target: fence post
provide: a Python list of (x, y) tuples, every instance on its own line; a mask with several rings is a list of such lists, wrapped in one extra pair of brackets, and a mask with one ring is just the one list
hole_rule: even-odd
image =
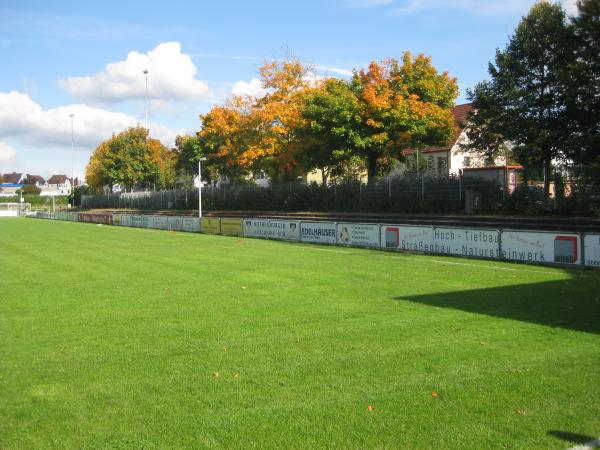
[(459, 202), (458, 207), (460, 210), (462, 203), (462, 178), (460, 174), (459, 174), (458, 178), (459, 186)]
[(392, 178), (388, 179), (388, 195), (390, 202), (392, 198), (392, 183), (391, 179)]
[(421, 179), (421, 196), (422, 200), (424, 200), (425, 192), (425, 181), (424, 174)]

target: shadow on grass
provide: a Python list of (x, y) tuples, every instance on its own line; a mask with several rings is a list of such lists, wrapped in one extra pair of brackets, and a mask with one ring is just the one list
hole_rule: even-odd
[(395, 297), (396, 301), (408, 301), (431, 306), (452, 309), (550, 326), (592, 333), (600, 334), (600, 286), (596, 286), (597, 278), (586, 278), (506, 286), (413, 296)]
[(546, 433), (549, 435), (560, 439), (567, 442), (578, 444), (586, 444), (595, 440), (595, 438), (590, 436), (584, 435), (568, 432), (556, 430), (550, 430)]

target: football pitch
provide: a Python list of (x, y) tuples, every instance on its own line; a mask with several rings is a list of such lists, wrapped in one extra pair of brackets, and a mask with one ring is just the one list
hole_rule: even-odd
[(0, 219), (0, 449), (86, 448), (99, 449), (254, 448), (420, 448), (425, 449), (568, 448), (600, 437), (600, 271), (587, 271), (240, 238), (30, 219)]

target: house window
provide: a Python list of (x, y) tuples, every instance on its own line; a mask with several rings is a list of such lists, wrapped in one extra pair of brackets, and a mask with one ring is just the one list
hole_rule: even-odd
[(446, 157), (437, 157), (437, 168), (438, 176), (446, 176), (447, 174), (447, 161)]
[(465, 156), (463, 162), (463, 166), (466, 167), (470, 167), (471, 163), (471, 158), (469, 156)]
[(434, 157), (432, 156), (428, 156), (427, 159), (427, 166), (428, 170), (433, 170), (434, 168)]

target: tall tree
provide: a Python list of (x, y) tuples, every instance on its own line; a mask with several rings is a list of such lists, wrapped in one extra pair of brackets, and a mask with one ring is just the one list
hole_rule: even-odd
[(208, 113), (200, 116), (203, 128), (197, 133), (198, 139), (198, 148), (201, 154), (208, 157), (208, 167), (212, 169), (211, 180), (218, 174), (227, 178), (231, 183), (235, 183), (246, 177), (255, 163), (254, 155), (249, 156), (250, 134), (249, 115), (243, 106), (247, 100), (240, 98), (234, 98), (230, 105), (216, 106)]
[(320, 169), (322, 176), (322, 185), (326, 186), (331, 176), (338, 177), (343, 177), (348, 166), (348, 162), (355, 156), (353, 150), (353, 140), (361, 120), (361, 106), (359, 100), (354, 94), (348, 82), (339, 79), (331, 78), (326, 80), (318, 86), (310, 89), (306, 89), (302, 99), (301, 113), (304, 120), (298, 131), (300, 142), (300, 151), (298, 155), (298, 160), (305, 171), (309, 172), (315, 169)]
[(567, 75), (567, 82), (569, 87), (568, 106), (570, 122), (570, 139), (571, 147), (568, 154), (575, 164), (600, 164), (600, 0), (580, 0), (578, 4), (579, 14), (572, 19), (571, 25), (575, 41), (574, 51), (575, 61)]
[(454, 120), (450, 109), (458, 95), (457, 81), (446, 73), (439, 74), (431, 63), (431, 58), (420, 55), (414, 58), (409, 52), (405, 52), (401, 64), (395, 58), (380, 63), (372, 62), (367, 69), (355, 73), (352, 82), (352, 87), (361, 105), (361, 123), (352, 139), (355, 150), (366, 159), (369, 181), (376, 176), (379, 162), (383, 160), (403, 159), (403, 149), (428, 145), (444, 145), (451, 136), (454, 128)]
[(157, 187), (161, 188), (173, 186), (174, 180), (175, 157), (158, 140), (149, 138), (147, 129), (140, 127), (133, 127), (113, 136), (99, 145), (93, 153), (86, 169), (86, 179), (89, 185), (96, 188), (107, 186), (111, 187), (117, 184), (128, 188), (139, 187)]
[(482, 152), (489, 157), (501, 150), (501, 146), (509, 141), (514, 157), (524, 165), (543, 168), (545, 175), (545, 194), (549, 192), (550, 171), (553, 160), (565, 158), (569, 144), (567, 137), (569, 133), (566, 103), (567, 92), (564, 81), (564, 75), (573, 61), (572, 40), (563, 9), (557, 4), (541, 1), (534, 5), (527, 16), (522, 19), (505, 49), (496, 51), (495, 64), (489, 63), (490, 80), (479, 83), (468, 95), (474, 106), (467, 132), (471, 142), (468, 147), (472, 150)]
[(255, 100), (250, 109), (250, 115), (251, 129), (255, 131), (254, 138), (243, 155), (243, 159), (258, 161), (260, 167), (267, 170), (272, 180), (291, 180), (295, 174), (298, 164), (296, 156), (298, 149), (298, 129), (302, 126), (303, 118), (301, 114), (302, 94), (311, 84), (312, 79), (310, 69), (299, 60), (294, 58), (287, 58), (280, 61), (266, 63), (259, 70), (262, 86), (269, 92), (264, 96)]

